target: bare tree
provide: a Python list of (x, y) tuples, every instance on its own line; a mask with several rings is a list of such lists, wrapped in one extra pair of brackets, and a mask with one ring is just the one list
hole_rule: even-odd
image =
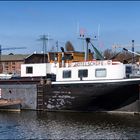
[(106, 59), (110, 59), (118, 53), (113, 52), (111, 49), (106, 49), (103, 53), (103, 54), (105, 58)]
[[(105, 59), (110, 59), (122, 62), (123, 63), (131, 63), (132, 61), (132, 54), (128, 52), (124, 51), (120, 52), (113, 52), (111, 49), (107, 49), (103, 52)], [(139, 58), (139, 57), (135, 57), (135, 61), (140, 61), (138, 60)]]
[(69, 41), (67, 41), (65, 45), (66, 52), (67, 51), (75, 51), (75, 50), (71, 42)]

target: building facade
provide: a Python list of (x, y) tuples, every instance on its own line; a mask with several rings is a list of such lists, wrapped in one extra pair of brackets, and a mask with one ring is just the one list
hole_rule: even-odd
[(0, 73), (11, 74), (20, 74), (21, 72), (21, 64), (23, 64), (25, 60), (26, 57), (28, 57), (28, 55), (18, 54), (11, 54), (7, 55), (1, 55), (0, 65), (1, 69), (0, 67)]

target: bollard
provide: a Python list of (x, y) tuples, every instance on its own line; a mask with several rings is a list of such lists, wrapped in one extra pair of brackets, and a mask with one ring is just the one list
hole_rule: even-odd
[(40, 84), (43, 85), (44, 85), (44, 79), (41, 78), (40, 80)]
[(51, 85), (51, 78), (47, 78), (46, 83), (46, 85)]

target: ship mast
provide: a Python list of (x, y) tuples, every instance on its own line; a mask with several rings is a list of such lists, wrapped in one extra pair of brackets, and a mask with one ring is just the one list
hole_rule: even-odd
[(134, 57), (135, 57), (134, 52), (134, 40), (132, 40), (132, 64), (136, 63), (135, 62)]

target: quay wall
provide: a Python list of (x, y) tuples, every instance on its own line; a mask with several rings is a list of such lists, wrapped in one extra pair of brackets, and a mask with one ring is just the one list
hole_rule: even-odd
[(36, 84), (20, 84), (22, 85), (14, 84), (9, 84), (7, 85), (0, 85), (1, 93), (1, 98), (10, 99), (20, 99), (22, 101), (21, 105), (21, 109), (27, 109), (36, 110), (37, 102), (36, 104), (37, 96), (37, 91)]

